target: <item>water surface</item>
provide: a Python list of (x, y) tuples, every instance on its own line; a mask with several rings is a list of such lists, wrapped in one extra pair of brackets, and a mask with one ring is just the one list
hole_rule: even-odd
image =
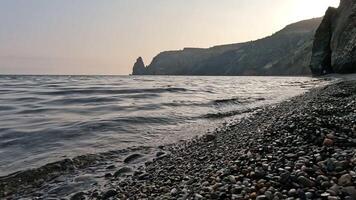
[(227, 118), (238, 117), (238, 114), (249, 112), (254, 108), (281, 101), (302, 93), (313, 87), (327, 83), (322, 80), (306, 77), (184, 77), (162, 76), (0, 76), (0, 177), (16, 171), (42, 166), (47, 163), (84, 154), (103, 152), (137, 146), (156, 146), (162, 144), (175, 142), (182, 139), (188, 139), (197, 135), (203, 134), (221, 124)]

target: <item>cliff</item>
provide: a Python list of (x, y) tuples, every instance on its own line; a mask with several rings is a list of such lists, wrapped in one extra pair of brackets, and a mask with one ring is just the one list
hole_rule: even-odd
[(151, 63), (144, 69), (144, 73), (137, 73), (133, 72), (133, 75), (230, 75), (300, 75), (311, 74), (309, 67), (313, 43), (313, 37), (317, 28), (321, 22), (321, 18), (310, 19), (289, 25), (280, 31), (268, 37), (256, 41), (211, 47), (206, 49), (202, 48), (187, 48), (177, 51), (169, 51), (163, 52), (156, 56)]
[(356, 72), (356, 0), (341, 0), (339, 8), (330, 8), (328, 9), (322, 22), (316, 32), (313, 48), (312, 59), (310, 67), (314, 75), (321, 75), (329, 73), (352, 73)]

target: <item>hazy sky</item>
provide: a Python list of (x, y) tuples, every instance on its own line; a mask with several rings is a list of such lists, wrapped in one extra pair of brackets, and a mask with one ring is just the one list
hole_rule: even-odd
[(214, 45), (241, 42), (260, 38), (272, 34), (290, 23), (305, 19), (323, 16), (328, 6), (337, 6), (340, 0), (0, 0), (0, 74), (124, 74), (129, 74), (136, 58), (141, 55), (148, 65), (152, 58), (161, 51), (179, 49), (186, 47), (209, 47)]

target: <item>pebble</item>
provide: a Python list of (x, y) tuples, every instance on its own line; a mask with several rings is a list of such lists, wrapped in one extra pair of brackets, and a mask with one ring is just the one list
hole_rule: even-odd
[(115, 190), (109, 190), (102, 195), (102, 199), (104, 200), (108, 199), (117, 195), (119, 193)]
[(323, 144), (325, 146), (330, 147), (334, 145), (334, 141), (332, 139), (326, 138), (325, 137)]
[(288, 193), (289, 196), (296, 196), (297, 194), (297, 190), (295, 189), (290, 189)]
[(352, 183), (352, 179), (351, 175), (347, 174), (345, 174), (341, 176), (338, 180), (338, 184), (341, 186), (347, 186), (351, 184)]
[(328, 200), (339, 200), (339, 198), (335, 196), (328, 196)]
[(214, 134), (206, 134), (205, 136), (205, 140), (208, 142), (212, 141), (216, 139), (216, 135)]
[(173, 188), (170, 193), (171, 193), (172, 197), (173, 196), (177, 195), (178, 191), (176, 188)]
[(298, 183), (305, 187), (313, 187), (315, 184), (313, 181), (303, 176), (299, 176), (301, 177), (298, 177)]
[(236, 184), (236, 181), (235, 176), (231, 175), (229, 175), (228, 178), (229, 181), (234, 184), (235, 182)]
[(268, 198), (264, 195), (259, 195), (261, 196), (257, 196), (256, 199), (257, 200), (268, 200)]
[(314, 195), (312, 195), (314, 194), (310, 192), (306, 192), (305, 195), (307, 199), (312, 199)]
[(199, 194), (196, 193), (194, 196), (195, 196), (195, 199), (203, 199), (203, 196)]

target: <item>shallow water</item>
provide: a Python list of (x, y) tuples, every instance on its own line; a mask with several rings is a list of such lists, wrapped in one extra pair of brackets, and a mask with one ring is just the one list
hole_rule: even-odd
[(85, 154), (103, 152), (137, 146), (155, 146), (190, 138), (205, 133), (228, 118), (239, 117), (241, 113), (248, 113), (254, 108), (281, 101), (302, 93), (313, 87), (319, 86), (327, 83), (327, 81), (306, 77), (179, 77), (157, 76), (0, 76), (0, 177), (21, 170), (38, 167), (50, 162)]

